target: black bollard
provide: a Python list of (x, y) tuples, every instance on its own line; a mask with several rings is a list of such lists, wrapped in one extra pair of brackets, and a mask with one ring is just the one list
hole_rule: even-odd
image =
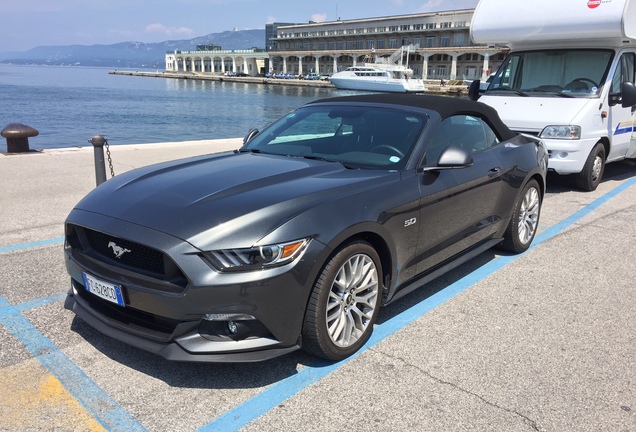
[(5, 127), (0, 133), (2, 137), (6, 138), (7, 142), (7, 152), (9, 153), (30, 152), (28, 138), (36, 136), (40, 133), (35, 129), (26, 125), (18, 123), (12, 123), (5, 126)]
[(94, 135), (89, 141), (94, 147), (95, 175), (96, 173), (96, 185), (98, 186), (106, 181), (106, 175), (104, 154), (103, 149), (104, 145), (108, 141), (101, 135)]

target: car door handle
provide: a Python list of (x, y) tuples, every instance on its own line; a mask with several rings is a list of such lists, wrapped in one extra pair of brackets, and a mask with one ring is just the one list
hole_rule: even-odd
[(488, 172), (488, 176), (491, 177), (497, 176), (501, 171), (501, 168), (499, 167), (493, 167), (495, 168), (491, 168)]

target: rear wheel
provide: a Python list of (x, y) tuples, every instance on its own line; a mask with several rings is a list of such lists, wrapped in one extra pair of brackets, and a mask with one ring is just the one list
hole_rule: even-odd
[(536, 234), (540, 214), (541, 204), (541, 195), (539, 186), (536, 180), (530, 180), (516, 199), (512, 216), (504, 236), (504, 240), (500, 247), (505, 250), (516, 253), (520, 253), (526, 251), (531, 244)]
[(370, 337), (380, 304), (382, 273), (379, 257), (373, 247), (367, 243), (358, 241), (349, 244), (340, 249), (324, 267), (313, 288), (303, 323), (303, 349), (317, 356), (332, 360), (341, 360), (356, 352)]
[(605, 164), (605, 148), (602, 143), (599, 142), (591, 151), (587, 159), (583, 169), (576, 177), (576, 184), (579, 189), (586, 191), (592, 191), (596, 189), (602, 178)]

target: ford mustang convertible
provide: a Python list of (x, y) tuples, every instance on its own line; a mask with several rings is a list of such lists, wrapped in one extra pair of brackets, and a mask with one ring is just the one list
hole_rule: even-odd
[(480, 103), (462, 99), (401, 94), (374, 94), (323, 99), (304, 105), (261, 130), (250, 130), (242, 147), (234, 151), (177, 160), (137, 169), (110, 179), (88, 194), (70, 213), (65, 224), (65, 260), (72, 283), (64, 306), (103, 334), (174, 361), (241, 362), (265, 360), (299, 349), (327, 359), (340, 360), (356, 352), (369, 338), (381, 306), (391, 303), (493, 246), (516, 254), (527, 250), (536, 234), (546, 182), (547, 152), (541, 139), (513, 133), (502, 123), (494, 109)]

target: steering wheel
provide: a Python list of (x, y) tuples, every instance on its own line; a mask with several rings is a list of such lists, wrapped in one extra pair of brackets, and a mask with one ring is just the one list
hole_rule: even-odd
[(404, 155), (402, 151), (395, 147), (390, 145), (379, 145), (371, 149), (371, 152), (381, 153), (382, 154), (386, 154), (386, 152), (378, 151), (376, 151), (382, 149), (386, 150), (390, 150), (393, 153), (397, 155), (401, 158), (404, 158)]
[(598, 87), (598, 84), (589, 78), (581, 77), (582, 78), (577, 78), (573, 80), (572, 79), (572, 83), (579, 81), (583, 82), (587, 82), (591, 84), (592, 84), (593, 87)]

